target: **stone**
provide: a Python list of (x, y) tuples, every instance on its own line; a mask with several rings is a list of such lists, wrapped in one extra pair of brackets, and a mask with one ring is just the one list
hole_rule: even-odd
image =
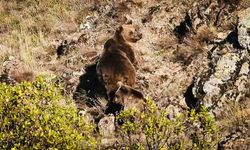
[(99, 121), (98, 125), (99, 131), (102, 136), (102, 137), (106, 138), (110, 138), (114, 137), (115, 133), (115, 117), (113, 115), (109, 115), (104, 117)]
[(250, 50), (250, 8), (247, 9), (243, 11), (240, 11), (238, 15), (239, 17), (238, 32), (238, 36), (239, 42), (241, 45), (242, 46), (247, 49)]
[(79, 30), (90, 29), (95, 28), (97, 24), (97, 19), (93, 16), (87, 16), (83, 22), (81, 23), (79, 28), (81, 29)]
[[(210, 108), (214, 115), (219, 115), (224, 109), (229, 101), (239, 101), (245, 97), (249, 93), (247, 87), (249, 83), (248, 78), (249, 80), (249, 55), (247, 49), (237, 49), (233, 48), (233, 45), (225, 44), (221, 44), (221, 45), (210, 51), (209, 60), (210, 60), (209, 67), (206, 68), (201, 75), (197, 77), (193, 91), (194, 95), (198, 98), (202, 99), (202, 104)], [(221, 51), (225, 51), (225, 53), (220, 53)]]

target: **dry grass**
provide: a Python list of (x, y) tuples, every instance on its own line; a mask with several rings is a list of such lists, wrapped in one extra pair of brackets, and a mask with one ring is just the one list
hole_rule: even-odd
[(197, 31), (196, 40), (197, 40), (201, 42), (208, 42), (213, 40), (216, 36), (216, 28), (211, 26), (212, 27), (208, 26), (210, 27), (204, 25), (200, 27), (199, 27)]
[(244, 99), (246, 100), (239, 102), (230, 102), (227, 107), (227, 108), (228, 109), (223, 112), (223, 116), (217, 119), (217, 124), (219, 128), (220, 132), (223, 142), (227, 142), (224, 145), (226, 149), (248, 149), (250, 143), (249, 138), (250, 134), (249, 130), (250, 118), (250, 103), (249, 98)]
[(248, 98), (245, 98), (247, 99), (243, 101), (238, 103), (239, 102), (232, 102), (228, 104), (227, 108), (228, 109), (224, 111), (223, 115), (219, 118), (218, 119), (218, 124), (220, 125), (221, 131), (222, 131), (230, 132), (231, 129), (236, 128), (243, 126), (243, 127), (250, 123), (250, 102)]
[[(5, 45), (3, 46), (8, 47), (4, 49), (11, 49), (11, 51), (9, 50), (5, 53), (0, 54), (0, 62), (2, 62), (7, 58), (12, 55), (24, 62), (28, 66), (33, 69), (41, 71), (47, 69), (42, 67), (40, 61), (48, 61), (46, 60), (41, 60), (41, 56), (48, 54), (49, 55), (53, 54), (54, 49), (53, 45), (52, 40), (59, 39), (59, 40), (64, 39), (66, 35), (70, 34), (77, 31), (80, 24), (87, 15), (91, 15), (87, 8), (90, 6), (99, 5), (107, 3), (112, 4), (119, 2), (125, 2), (125, 0), (118, 1), (110, 0), (89, 0), (85, 1), (79, 0), (70, 0), (72, 1), (64, 0), (59, 1), (55, 0), (46, 0), (42, 1), (24, 0), (21, 1), (17, 0), (9, 0), (7, 1), (0, 1), (0, 45)], [(133, 2), (136, 4), (141, 5), (141, 3), (154, 3), (158, 0), (148, 1), (134, 0)], [(184, 3), (184, 0), (179, 0), (174, 3)], [(1, 67), (0, 68), (0, 74), (3, 70)]]
[[(0, 54), (0, 61), (3, 62), (8, 56), (13, 55), (17, 58), (21, 60), (27, 65), (34, 69), (39, 68), (39, 70), (44, 69), (39, 66), (39, 62), (44, 60), (36, 59), (42, 54), (46, 54), (46, 50), (51, 46), (51, 39), (59, 39), (63, 38), (65, 34), (68, 34), (77, 31), (77, 22), (81, 22), (83, 18), (87, 15), (85, 4), (82, 0), (74, 0), (70, 1), (64, 0), (60, 1), (52, 0), (38, 1), (40, 2), (29, 0), (21, 1), (13, 0), (8, 1), (0, 1), (0, 37), (1, 35), (0, 42), (4, 47), (0, 48), (7, 52)], [(2, 73), (2, 67), (0, 70)]]
[(9, 75), (11, 79), (13, 79), (19, 83), (21, 83), (23, 81), (33, 81), (34, 79), (34, 74), (31, 69), (25, 68), (19, 68), (18, 70), (14, 70), (10, 71)]

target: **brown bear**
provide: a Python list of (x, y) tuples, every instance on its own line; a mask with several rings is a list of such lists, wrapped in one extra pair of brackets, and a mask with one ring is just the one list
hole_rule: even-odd
[(135, 51), (131, 45), (133, 43), (135, 43), (142, 38), (142, 34), (139, 32), (139, 28), (138, 27), (131, 24), (128, 24), (120, 26), (117, 30), (116, 29), (115, 35), (104, 44), (104, 49), (107, 50), (111, 50), (116, 49), (120, 51), (124, 52), (131, 62), (133, 65), (136, 61), (135, 54)]
[(120, 82), (124, 84), (124, 85), (131, 86), (136, 82), (136, 72), (133, 64), (136, 63), (135, 53), (133, 47), (132, 49), (131, 43), (134, 43), (141, 39), (142, 35), (139, 33), (137, 28), (131, 24), (127, 25), (123, 25), (118, 28), (115, 33), (115, 35), (104, 44), (104, 50), (98, 61), (96, 69), (100, 81), (104, 83), (106, 90), (110, 100), (114, 99), (115, 93), (119, 87), (119, 84), (116, 83)]
[(131, 86), (124, 85), (120, 82), (118, 82), (119, 87), (115, 93), (115, 97), (113, 101), (113, 103), (117, 103), (122, 105), (124, 110), (132, 108), (135, 108), (141, 111), (143, 111), (146, 105), (144, 96), (140, 91), (130, 87)]

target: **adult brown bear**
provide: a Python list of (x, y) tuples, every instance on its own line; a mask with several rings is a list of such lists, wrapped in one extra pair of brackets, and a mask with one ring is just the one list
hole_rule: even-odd
[[(136, 42), (142, 38), (142, 34), (139, 32), (138, 28), (131, 24), (127, 24), (121, 26), (116, 30), (115, 35), (104, 44), (104, 50), (98, 61), (97, 66), (96, 68), (99, 79), (100, 80), (104, 83), (106, 90), (110, 100), (114, 100), (115, 94), (121, 85), (126, 85), (130, 87), (135, 84), (136, 80), (136, 72), (134, 66), (136, 62), (135, 51), (131, 45), (131, 44)], [(133, 88), (130, 89), (133, 90)], [(123, 84), (118, 84), (121, 83)]]

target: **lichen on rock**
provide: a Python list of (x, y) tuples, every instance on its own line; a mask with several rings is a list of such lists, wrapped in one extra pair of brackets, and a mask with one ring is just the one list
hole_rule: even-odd
[(239, 12), (239, 19), (238, 30), (239, 30), (238, 32), (239, 36), (238, 36), (240, 44), (245, 48), (249, 50), (250, 50), (250, 8), (247, 9), (243, 11)]
[[(228, 37), (224, 41), (214, 44), (214, 46), (208, 53), (208, 58), (210, 62), (207, 68), (203, 72), (203, 73), (196, 78), (194, 89), (194, 95), (201, 99), (203, 104), (211, 108), (211, 110), (215, 115), (219, 115), (224, 109), (226, 105), (230, 100), (235, 101), (239, 101), (247, 95), (249, 91), (247, 87), (249, 83), (249, 51), (248, 53), (249, 48), (250, 40), (249, 42), (250, 37), (249, 33), (245, 33), (250, 30), (250, 17), (247, 13), (250, 9), (248, 9), (240, 13), (238, 25), (235, 30), (230, 33), (234, 32), (238, 34), (230, 34), (227, 36), (237, 36), (235, 37), (230, 37), (231, 39), (239, 41), (228, 41)], [(235, 42), (241, 43), (239, 47), (235, 47)]]

